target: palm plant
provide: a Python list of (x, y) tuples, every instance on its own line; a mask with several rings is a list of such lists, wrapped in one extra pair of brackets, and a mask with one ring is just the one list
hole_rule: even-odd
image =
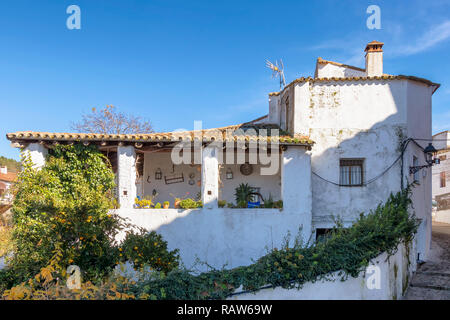
[(251, 186), (246, 183), (241, 183), (235, 190), (235, 199), (238, 206), (242, 207), (246, 207), (248, 202), (250, 201), (254, 201), (254, 196), (255, 188)]

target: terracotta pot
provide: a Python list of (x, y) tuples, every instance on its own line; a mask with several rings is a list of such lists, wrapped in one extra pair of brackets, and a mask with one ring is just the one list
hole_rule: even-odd
[(169, 207), (169, 204), (163, 204), (163, 208), (166, 209), (170, 208)]
[(181, 200), (175, 200), (174, 202), (174, 206), (175, 208), (179, 208), (179, 202), (180, 204)]

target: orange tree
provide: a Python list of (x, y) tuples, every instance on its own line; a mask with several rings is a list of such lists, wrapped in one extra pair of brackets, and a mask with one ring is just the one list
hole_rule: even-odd
[(15, 249), (10, 266), (18, 282), (38, 274), (39, 270), (48, 264), (57, 246), (62, 251), (62, 265), (76, 264), (82, 269), (84, 279), (99, 279), (110, 272), (118, 259), (118, 250), (114, 240), (116, 235), (126, 224), (119, 216), (108, 213), (112, 200), (112, 189), (114, 185), (114, 175), (103, 155), (93, 146), (76, 145), (70, 146), (57, 146), (50, 152), (45, 166), (40, 170), (34, 169), (29, 159), (24, 158), (23, 169), (18, 178), (12, 212), (14, 225), (13, 238)]

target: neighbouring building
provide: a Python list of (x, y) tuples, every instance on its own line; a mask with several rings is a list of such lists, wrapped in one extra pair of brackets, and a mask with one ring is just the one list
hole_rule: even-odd
[(450, 135), (448, 130), (443, 132), (433, 135), (433, 144), (437, 151), (437, 156), (441, 162), (437, 165), (433, 166), (432, 179), (432, 192), (433, 200), (435, 204), (434, 219), (438, 222), (450, 223)]
[(0, 203), (11, 203), (13, 198), (12, 194), (8, 192), (11, 186), (16, 179), (17, 178), (17, 174), (13, 172), (8, 172), (8, 168), (6, 166), (2, 166), (1, 168), (0, 166)]
[[(26, 131), (7, 134), (8, 139), (28, 153), (37, 167), (42, 166), (48, 149), (59, 143), (73, 143), (96, 144), (110, 160), (117, 177), (117, 194), (120, 205), (119, 214), (130, 219), (133, 223), (162, 234), (172, 248), (179, 248), (184, 262), (189, 268), (197, 258), (219, 268), (225, 265), (232, 267), (249, 264), (273, 247), (280, 247), (288, 233), (292, 234), (291, 242), (296, 235), (305, 242), (327, 232), (339, 219), (348, 227), (362, 212), (367, 213), (394, 193), (415, 181), (412, 196), (415, 214), (421, 221), (415, 245), (420, 259), (426, 260), (431, 241), (431, 169), (411, 170), (424, 164), (424, 149), (431, 140), (431, 118), (432, 96), (440, 85), (428, 80), (412, 76), (386, 74), (383, 70), (383, 43), (374, 41), (365, 47), (366, 65), (364, 69), (322, 59), (317, 59), (315, 77), (301, 77), (286, 85), (281, 91), (269, 94), (269, 111), (267, 115), (246, 123), (222, 128), (177, 132), (127, 135), (33, 132)], [(283, 200), (283, 208), (220, 208), (218, 203), (233, 202), (235, 189), (243, 182), (257, 188), (259, 197), (265, 202)], [(155, 202), (170, 200), (172, 195), (178, 197), (194, 197), (199, 194), (205, 206), (201, 209), (138, 209), (133, 206), (135, 197), (152, 197)], [(185, 161), (174, 160), (173, 154), (179, 154)], [(193, 149), (199, 151), (193, 155), (187, 152)]]

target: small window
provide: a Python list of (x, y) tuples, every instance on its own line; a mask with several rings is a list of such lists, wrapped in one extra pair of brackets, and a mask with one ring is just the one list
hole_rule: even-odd
[(340, 159), (340, 186), (362, 186), (364, 177), (363, 172), (363, 165), (364, 159)]
[(441, 172), (440, 173), (440, 187), (442, 188), (446, 187), (446, 173), (447, 172), (443, 171)]
[[(419, 177), (420, 179), (419, 172), (420, 171), (416, 171), (413, 175), (414, 179), (414, 182), (419, 182)], [(417, 157), (415, 156), (413, 156), (413, 167), (415, 167), (419, 166), (419, 162)]]
[(317, 228), (316, 231), (316, 241), (322, 241), (326, 239), (329, 236), (332, 229), (326, 228)]

